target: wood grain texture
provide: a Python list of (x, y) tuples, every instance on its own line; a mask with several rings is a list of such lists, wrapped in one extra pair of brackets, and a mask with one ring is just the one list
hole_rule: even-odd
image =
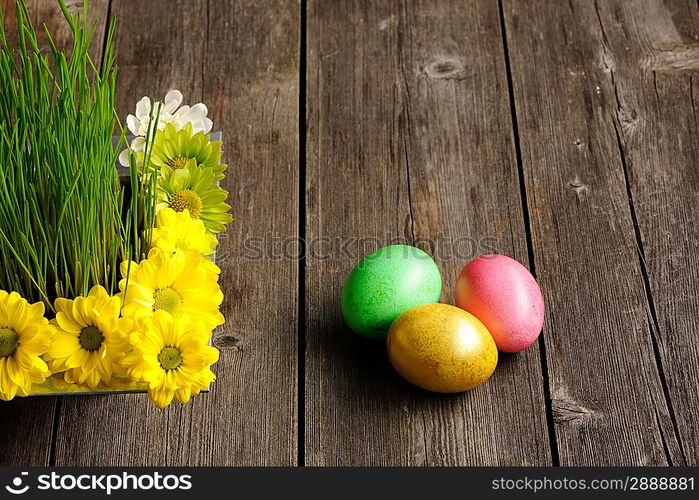
[(598, 2), (598, 15), (608, 57), (609, 73), (617, 104), (616, 123), (627, 172), (630, 200), (638, 228), (637, 239), (642, 270), (645, 276), (651, 316), (651, 324), (674, 416), (681, 452), (672, 463), (699, 465), (699, 385), (697, 378), (699, 369), (699, 296), (696, 291), (699, 280), (699, 224), (696, 213), (699, 202), (699, 132), (696, 112), (699, 102), (699, 10), (696, 1), (635, 1), (631, 2)]
[(234, 219), (222, 248), (222, 285), (227, 297), (224, 312), (229, 322), (216, 339), (224, 354), (219, 371), (218, 392), (205, 401), (210, 443), (202, 450), (212, 454), (214, 464), (295, 465), (297, 461), (298, 427), (298, 262), (293, 254), (279, 260), (274, 252), (260, 257), (251, 243), (272, 235), (278, 240), (297, 242), (299, 210), (299, 63), (300, 7), (298, 3), (281, 0), (257, 1), (210, 1), (209, 24), (210, 36), (205, 67), (212, 71), (204, 78), (204, 101), (209, 104), (214, 121), (222, 126), (230, 169), (225, 186), (231, 193)]
[[(0, 402), (0, 421), (3, 431), (0, 435), (0, 465), (17, 466), (46, 466), (51, 462), (51, 448), (58, 397), (37, 397), (28, 399), (19, 399), (9, 402)], [(41, 25), (45, 24), (50, 32), (57, 47), (62, 48), (69, 48), (71, 43), (71, 32), (57, 3), (39, 0), (25, 2), (32, 21), (37, 28), (39, 43), (48, 49), (47, 38)], [(92, 0), (89, 5), (88, 14), (90, 21), (95, 22), (94, 42), (90, 50), (91, 57), (99, 63), (103, 46), (102, 42), (106, 25), (108, 0)], [(16, 28), (16, 9), (14, 0), (4, 0), (0, 2), (8, 43), (12, 46), (16, 46), (17, 35)], [(67, 2), (70, 13), (83, 12), (83, 1), (78, 1)], [(31, 442), (28, 446), (26, 436), (31, 436)]]
[[(185, 405), (158, 411), (143, 395), (40, 397), (0, 403), (0, 465), (295, 465), (300, 454), (308, 465), (547, 465), (699, 465), (699, 337), (699, 229), (695, 213), (699, 200), (698, 131), (699, 11), (694, 0), (459, 1), (455, 0), (308, 0), (306, 88), (299, 88), (301, 4), (282, 0), (155, 0), (144, 2), (90, 0), (90, 17), (96, 21), (95, 39), (102, 40), (108, 13), (116, 14), (119, 75), (117, 105), (122, 120), (144, 94), (162, 98), (169, 88), (179, 88), (189, 103), (205, 101), (218, 131), (222, 129), (229, 171), (225, 181), (235, 218), (218, 251), (227, 322), (213, 338), (222, 353), (213, 390)], [(548, 307), (543, 341), (519, 355), (502, 355), (494, 376), (484, 386), (460, 396), (433, 395), (412, 387), (392, 370), (383, 344), (364, 341), (347, 329), (338, 310), (341, 285), (353, 265), (370, 250), (394, 242), (414, 243), (435, 255), (444, 279), (443, 300), (451, 304), (455, 277), (463, 264), (477, 253), (500, 252), (527, 264), (529, 252)], [(60, 47), (71, 37), (54, 0), (27, 0), (33, 21), (47, 24)], [(307, 92), (306, 207), (299, 200), (299, 92)], [(300, 283), (296, 256), (299, 217), (306, 217), (305, 283)], [(10, 40), (14, 38), (14, 0), (0, 0)], [(298, 320), (305, 326), (305, 360), (298, 358)], [(299, 450), (298, 406), (305, 411), (303, 450)], [(303, 362), (305, 401), (298, 401), (298, 371)], [(299, 290), (305, 290), (305, 315), (299, 319)], [(96, 42), (91, 55), (99, 61), (103, 44)], [(70, 10), (82, 9), (83, 1), (69, 0)], [(545, 397), (551, 390), (549, 430)]]
[(206, 102), (216, 129), (223, 130), (225, 159), (231, 166), (223, 185), (230, 191), (235, 220), (221, 241), (217, 258), (222, 270), (221, 285), (226, 297), (222, 308), (228, 322), (216, 332), (214, 341), (222, 355), (214, 370), (218, 378), (211, 391), (184, 406), (174, 404), (164, 412), (157, 409), (142, 395), (70, 397), (60, 408), (56, 456), (58, 465), (293, 465), (296, 459), (297, 319), (297, 264), (295, 260), (273, 260), (246, 254), (244, 240), (273, 230), (283, 238), (297, 235), (298, 191), (298, 54), (299, 6), (280, 1), (250, 2), (164, 1), (143, 2), (136, 10), (130, 2), (113, 1), (112, 10), (118, 20), (117, 41), (119, 71), (118, 112), (123, 119), (142, 95), (162, 97), (169, 88), (180, 88), (187, 102)]
[[(654, 107), (652, 77), (639, 63), (643, 55), (642, 40), (632, 31), (638, 28), (638, 7), (653, 3), (661, 10), (660, 2), (641, 2), (620, 18), (619, 1), (604, 9), (590, 1), (572, 1), (552, 9), (549, 1), (520, 2), (506, 1), (504, 10), (512, 72), (536, 267), (547, 305), (545, 337), (556, 433), (561, 465), (659, 465), (684, 463), (662, 382), (662, 367), (656, 360), (652, 309), (644, 289), (644, 275), (634, 230), (634, 217), (627, 191), (626, 172), (625, 138), (638, 123), (640, 110)], [(649, 129), (637, 128), (638, 138), (655, 145), (658, 139)], [(629, 99), (635, 95), (644, 100), (631, 107)], [(646, 234), (649, 239), (660, 238), (662, 234)], [(616, 65), (624, 65), (625, 72), (618, 71)]]
[(430, 394), (412, 387), (392, 370), (382, 342), (363, 341), (344, 325), (338, 306), (342, 283), (354, 264), (367, 252), (398, 237), (418, 244), (435, 255), (445, 282), (443, 300), (453, 302), (453, 284), (461, 267), (476, 254), (495, 251), (528, 261), (497, 4), (485, 2), (416, 1), (412, 2), (310, 1), (308, 15), (308, 165), (307, 214), (309, 243), (320, 237), (361, 238), (350, 247), (351, 254), (332, 259), (307, 261), (306, 405), (306, 464), (313, 465), (541, 465), (551, 463), (539, 352), (536, 346), (516, 356), (503, 356), (495, 374), (484, 386), (464, 394), (451, 396)]

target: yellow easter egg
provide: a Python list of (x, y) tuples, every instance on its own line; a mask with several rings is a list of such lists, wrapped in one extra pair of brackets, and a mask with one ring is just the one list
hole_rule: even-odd
[(484, 383), (493, 373), (497, 364), (498, 354), (496, 344), (487, 329), (476, 317), (460, 308), (444, 304), (423, 304), (411, 308), (395, 320), (391, 326), (387, 338), (387, 345), (390, 361), (398, 372), (411, 383), (426, 390), (442, 393), (456, 393), (472, 389)]

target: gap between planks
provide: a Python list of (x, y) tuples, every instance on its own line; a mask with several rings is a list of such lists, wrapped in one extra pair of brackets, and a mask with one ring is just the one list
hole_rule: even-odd
[(301, 0), (300, 9), (299, 90), (299, 107), (298, 112), (299, 128), (298, 132), (299, 148), (299, 156), (298, 160), (299, 168), (298, 235), (300, 247), (300, 257), (298, 261), (298, 322), (297, 391), (298, 396), (297, 407), (298, 416), (297, 443), (297, 466), (305, 468), (305, 380), (306, 372), (305, 368), (306, 332), (306, 193), (306, 99), (307, 77), (306, 73), (307, 63), (307, 0)]
[[(528, 262), (530, 271), (536, 279), (536, 270), (531, 231), (525, 179), (523, 165), (514, 91), (512, 71), (510, 61), (507, 35), (502, 0), (498, 0), (498, 7), (507, 82), (507, 88), (511, 113), (512, 125), (512, 132), (514, 143), (521, 200), (526, 243), (528, 252)], [(544, 335), (540, 334), (538, 341), (540, 353), (544, 398), (549, 441), (553, 466), (558, 466), (560, 462), (559, 454), (555, 431), (549, 375), (547, 363), (545, 340)]]

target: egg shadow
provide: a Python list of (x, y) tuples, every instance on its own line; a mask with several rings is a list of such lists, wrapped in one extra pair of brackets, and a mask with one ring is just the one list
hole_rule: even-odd
[(415, 411), (424, 404), (445, 406), (462, 405), (475, 395), (479, 388), (464, 393), (446, 394), (430, 392), (413, 385), (399, 375), (390, 362), (387, 352), (385, 340), (371, 340), (354, 333), (345, 322), (340, 311), (339, 297), (326, 296), (307, 325), (311, 345), (307, 346), (307, 353), (316, 348), (320, 351), (311, 354), (329, 366), (328, 370), (318, 373), (310, 373), (311, 376), (330, 377), (323, 385), (331, 392), (323, 396), (332, 399), (337, 406), (347, 409), (359, 418), (366, 419), (367, 413), (378, 416), (392, 414), (396, 411), (407, 412)]
[[(345, 322), (340, 310), (339, 297), (326, 297), (314, 321), (309, 322), (308, 328), (310, 340), (316, 340), (323, 350), (320, 354), (328, 365), (334, 382), (341, 382), (339, 387), (351, 392), (379, 396), (389, 391), (394, 392), (403, 386), (403, 381), (393, 368), (388, 358), (385, 341), (368, 339), (353, 332)], [(354, 387), (361, 390), (354, 391)]]
[(519, 353), (513, 353), (501, 351), (498, 351), (498, 366), (501, 367), (509, 366), (515, 363), (519, 362), (519, 357), (516, 355)]

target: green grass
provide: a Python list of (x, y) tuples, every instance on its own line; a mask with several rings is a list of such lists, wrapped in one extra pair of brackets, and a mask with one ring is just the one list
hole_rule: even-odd
[[(138, 176), (133, 158), (129, 179), (121, 186), (115, 165), (120, 145), (114, 146), (112, 140), (117, 122), (114, 106), (116, 80), (114, 22), (110, 23), (101, 64), (90, 57), (89, 50), (95, 27), (87, 22), (87, 1), (82, 16), (70, 14), (61, 0), (61, 8), (73, 34), (71, 50), (59, 50), (47, 29), (50, 50), (42, 53), (38, 45), (36, 29), (32, 24), (23, 1), (17, 3), (17, 48), (9, 47), (3, 19), (0, 29), (0, 192), (0, 289), (16, 291), (31, 301), (43, 300), (51, 310), (55, 297), (73, 297), (86, 294), (94, 284), (101, 284), (111, 293), (117, 289), (120, 261), (139, 256), (146, 250), (145, 235), (138, 228), (152, 227), (152, 187)], [(116, 131), (124, 142), (123, 130), (120, 125)]]

